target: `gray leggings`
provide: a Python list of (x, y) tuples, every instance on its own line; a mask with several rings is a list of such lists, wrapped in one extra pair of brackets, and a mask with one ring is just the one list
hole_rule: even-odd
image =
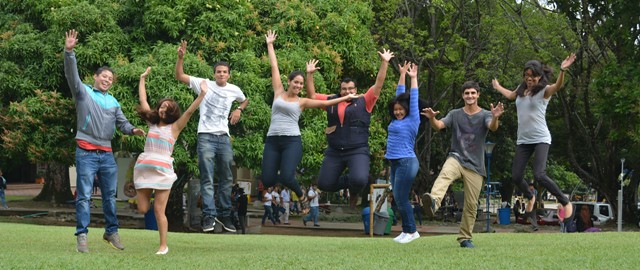
[(562, 192), (554, 181), (549, 178), (546, 174), (546, 163), (550, 144), (542, 143), (537, 144), (523, 144), (517, 145), (514, 159), (512, 167), (512, 181), (523, 193), (526, 198), (529, 199), (533, 198), (534, 194), (528, 189), (528, 183), (524, 178), (524, 174), (526, 165), (531, 156), (534, 153), (533, 168), (534, 179), (538, 182), (557, 198), (560, 203), (564, 206), (568, 204), (569, 200)]

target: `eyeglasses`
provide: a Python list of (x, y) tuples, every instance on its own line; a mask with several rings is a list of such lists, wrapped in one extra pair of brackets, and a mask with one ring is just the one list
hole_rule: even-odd
[(355, 87), (347, 87), (345, 88), (341, 88), (342, 91), (349, 90), (354, 90), (357, 88)]
[(523, 74), (523, 76), (525, 79), (528, 78), (532, 78), (539, 77), (539, 76), (532, 74)]

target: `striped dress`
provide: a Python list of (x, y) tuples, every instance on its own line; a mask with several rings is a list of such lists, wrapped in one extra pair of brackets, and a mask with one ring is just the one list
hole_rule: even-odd
[(146, 139), (144, 150), (138, 157), (134, 169), (134, 183), (136, 189), (150, 189), (167, 190), (171, 189), (173, 183), (177, 178), (173, 168), (173, 159), (171, 156), (174, 148), (175, 138), (173, 138), (171, 130), (172, 125), (167, 125), (159, 128), (156, 124), (150, 126)]

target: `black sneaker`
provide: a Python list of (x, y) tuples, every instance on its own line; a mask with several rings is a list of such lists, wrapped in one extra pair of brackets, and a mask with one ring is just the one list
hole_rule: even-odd
[(224, 229), (225, 230), (229, 232), (236, 232), (236, 228), (235, 227), (231, 221), (230, 217), (221, 217), (219, 220), (216, 216), (215, 220), (221, 224)]
[(202, 227), (203, 232), (206, 232), (213, 231), (216, 222), (214, 217), (204, 217)]
[(473, 245), (471, 240), (465, 240), (461, 242), (460, 243), (460, 247), (465, 248), (475, 248), (475, 246)]

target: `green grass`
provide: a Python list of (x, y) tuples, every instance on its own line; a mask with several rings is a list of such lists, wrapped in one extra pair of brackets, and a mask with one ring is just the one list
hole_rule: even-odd
[(188, 233), (168, 233), (170, 252), (167, 256), (154, 255), (158, 244), (158, 236), (156, 231), (120, 229), (121, 238), (126, 247), (125, 251), (114, 250), (101, 240), (103, 229), (90, 227), (89, 240), (90, 254), (80, 254), (75, 251), (74, 227), (45, 226), (7, 223), (0, 223), (0, 268), (5, 269), (250, 269), (467, 269), (637, 269), (640, 264), (639, 236), (637, 232), (578, 234), (520, 234), (510, 233), (488, 234), (475, 234), (476, 249), (463, 249), (458, 246), (455, 235), (424, 237), (405, 245), (395, 243), (389, 237), (363, 238), (313, 237), (299, 236), (210, 234)]

